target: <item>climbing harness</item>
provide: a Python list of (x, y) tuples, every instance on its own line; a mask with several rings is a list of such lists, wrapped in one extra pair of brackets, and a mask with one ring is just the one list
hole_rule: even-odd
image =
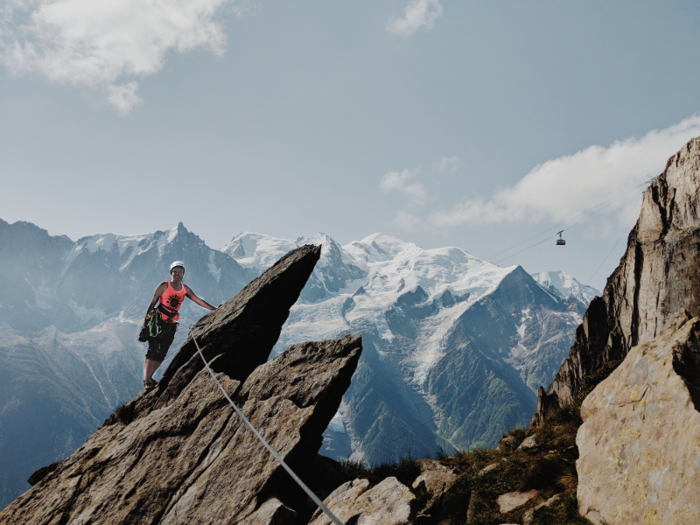
[(139, 334), (138, 341), (143, 342), (159, 338), (163, 331), (158, 322), (158, 310), (154, 307), (146, 316), (146, 321)]
[(215, 376), (208, 364), (199, 346), (192, 330), (192, 325), (189, 333), (190, 333), (205, 367), (229, 403), (258, 439), (272, 455), (275, 459), (287, 472), (292, 478), (306, 493), (309, 497), (328, 517), (335, 525), (344, 525), (308, 487), (292, 470), (279, 455), (265, 440), (242, 413), (240, 409), (236, 406)]

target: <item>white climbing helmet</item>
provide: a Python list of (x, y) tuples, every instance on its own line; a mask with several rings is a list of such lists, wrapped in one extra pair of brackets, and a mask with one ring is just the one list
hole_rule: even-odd
[(174, 261), (170, 266), (170, 271), (171, 271), (176, 267), (182, 267), (183, 271), (185, 271), (185, 265), (183, 261)]

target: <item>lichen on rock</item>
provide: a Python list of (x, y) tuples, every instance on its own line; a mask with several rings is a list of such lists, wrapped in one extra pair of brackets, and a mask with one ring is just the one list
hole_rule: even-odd
[(691, 317), (682, 310), (664, 333), (652, 340), (633, 348), (620, 366), (585, 399), (581, 411), (584, 422), (576, 436), (581, 458), (577, 461), (579, 512), (595, 524), (618, 523), (700, 523), (700, 506), (697, 501), (700, 488), (700, 414), (698, 407), (697, 386), (700, 375), (700, 319)]

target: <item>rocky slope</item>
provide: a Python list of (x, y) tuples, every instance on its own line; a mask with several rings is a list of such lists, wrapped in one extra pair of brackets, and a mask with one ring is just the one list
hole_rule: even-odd
[(678, 310), (683, 307), (693, 316), (700, 315), (700, 210), (697, 200), (700, 187), (700, 137), (690, 141), (675, 155), (670, 158), (663, 173), (651, 183), (644, 193), (640, 217), (629, 236), (627, 249), (618, 267), (609, 279), (601, 297), (593, 299), (576, 334), (576, 340), (569, 355), (546, 392), (542, 389), (538, 395), (538, 409), (533, 422), (539, 422), (547, 411), (574, 401), (582, 386), (583, 378), (599, 369), (604, 363), (621, 361), (633, 346), (647, 342), (662, 333)]
[(68, 459), (58, 463), (29, 491), (0, 513), (0, 523), (45, 523), (90, 522), (113, 523), (274, 523), (308, 511), (289, 479), (228, 404), (206, 371), (195, 347), (195, 338), (226, 391), (275, 449), (295, 468), (303, 472), (313, 461), (322, 441), (321, 434), (335, 413), (360, 357), (361, 343), (359, 336), (348, 336), (340, 340), (295, 345), (271, 361), (267, 361), (292, 304), (296, 301), (319, 256), (320, 248), (307, 245), (290, 253), (233, 299), (198, 322), (154, 391), (142, 393), (118, 411)]

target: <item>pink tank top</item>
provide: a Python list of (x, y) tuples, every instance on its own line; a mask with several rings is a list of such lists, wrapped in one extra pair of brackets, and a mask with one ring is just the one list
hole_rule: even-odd
[[(181, 285), (182, 287), (180, 291), (176, 291), (172, 286), (171, 281), (168, 281), (166, 291), (161, 296), (159, 300), (161, 305), (172, 314), (178, 312), (186, 296), (186, 290), (184, 284)], [(167, 316), (161, 312), (161, 318), (166, 321), (168, 320), (168, 316)], [(179, 315), (177, 314), (171, 319), (174, 321), (179, 321)]]

